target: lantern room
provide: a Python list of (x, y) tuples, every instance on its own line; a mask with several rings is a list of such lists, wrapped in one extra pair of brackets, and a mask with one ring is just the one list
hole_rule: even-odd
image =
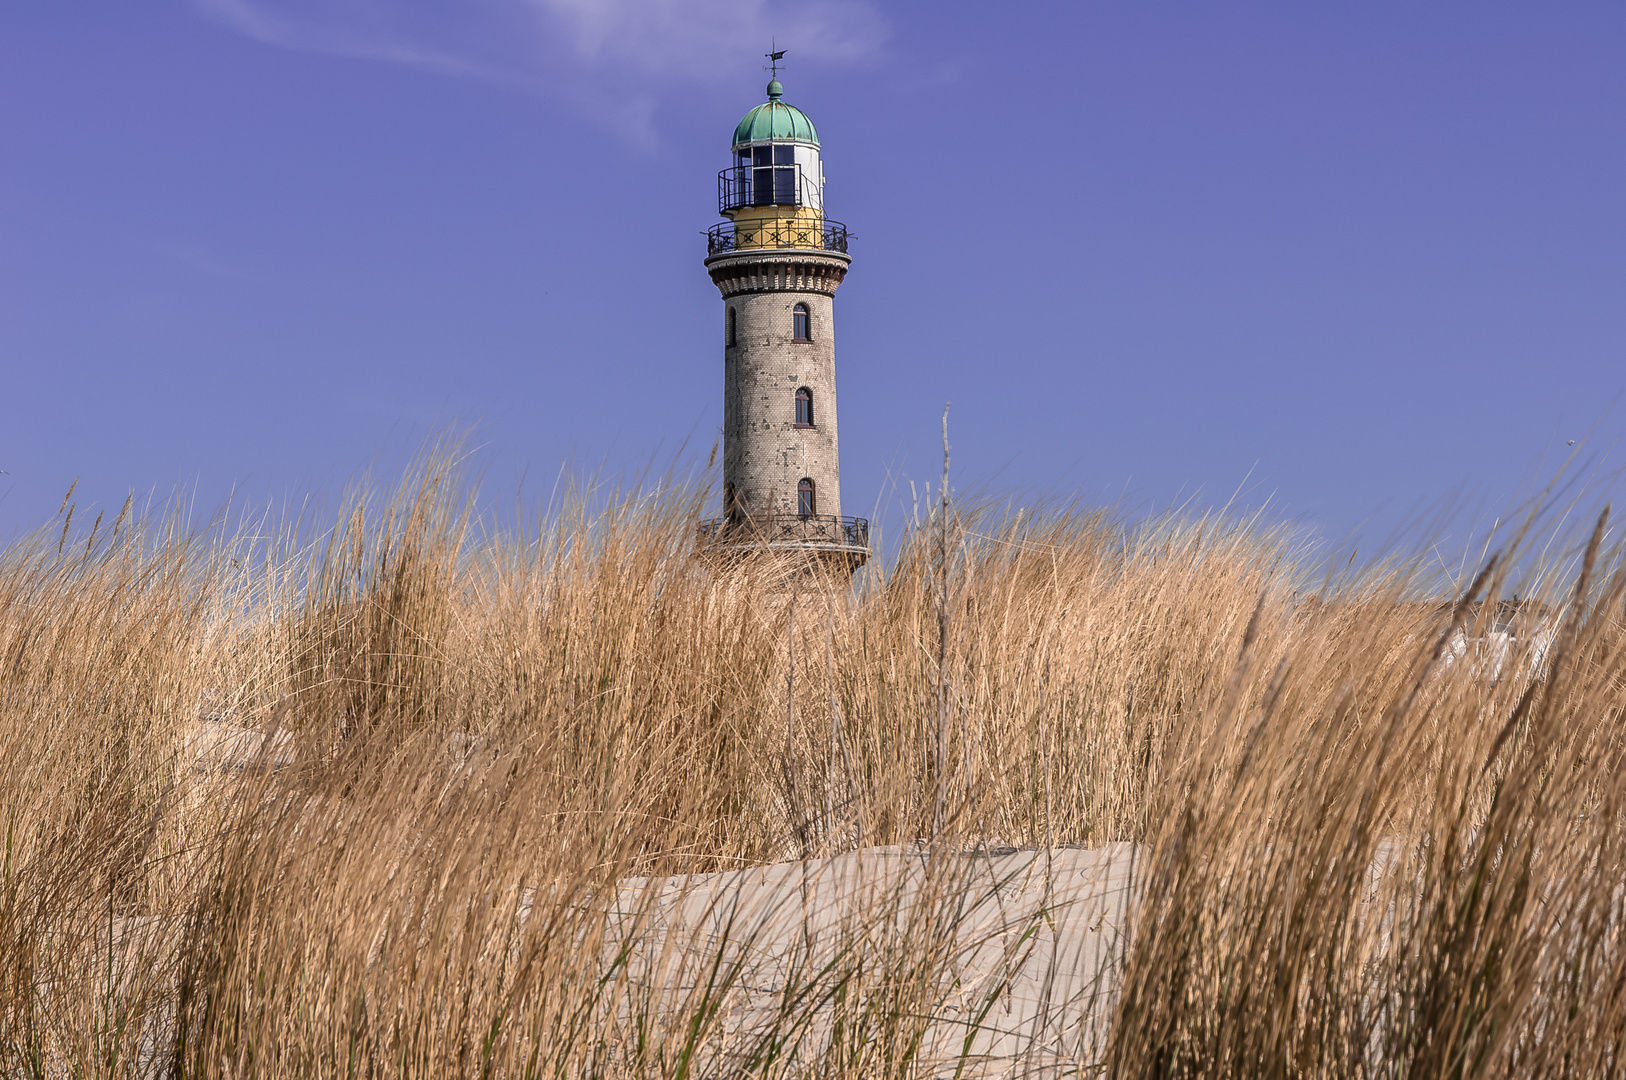
[(768, 101), (752, 109), (738, 124), (733, 137), (731, 166), (718, 174), (718, 211), (729, 218), (790, 217), (822, 218), (824, 178), (817, 133), (810, 119), (800, 110), (782, 101), (782, 84), (775, 78), (767, 86)]

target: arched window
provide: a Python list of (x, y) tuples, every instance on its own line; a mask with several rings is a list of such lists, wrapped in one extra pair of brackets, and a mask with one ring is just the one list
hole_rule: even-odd
[(731, 481), (725, 483), (724, 499), (725, 505), (725, 516), (731, 520), (737, 519), (739, 511), (736, 485)]
[(731, 348), (737, 346), (737, 310), (730, 306), (727, 313), (727, 346)]
[(814, 481), (809, 478), (802, 478), (798, 484), (798, 516), (805, 518), (816, 515), (816, 498)]
[(810, 314), (808, 306), (802, 303), (797, 303), (793, 308), (793, 338), (797, 341), (810, 341)]
[(803, 387), (795, 391), (795, 424), (799, 427), (814, 427), (813, 401), (810, 389)]

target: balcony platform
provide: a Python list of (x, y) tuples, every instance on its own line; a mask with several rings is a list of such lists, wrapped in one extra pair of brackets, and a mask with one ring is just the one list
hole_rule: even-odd
[(826, 218), (814, 220), (788, 218), (768, 218), (742, 222), (721, 222), (708, 229), (708, 257), (734, 252), (786, 249), (847, 253), (849, 234), (845, 224)]
[(748, 555), (753, 553), (790, 554), (846, 561), (852, 570), (864, 565), (871, 553), (868, 543), (869, 521), (863, 518), (814, 515), (775, 514), (716, 518), (700, 522), (698, 539), (701, 552), (723, 555)]

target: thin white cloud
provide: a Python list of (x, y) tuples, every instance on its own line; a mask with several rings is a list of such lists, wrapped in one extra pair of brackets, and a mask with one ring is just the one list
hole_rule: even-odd
[(220, 257), (211, 249), (200, 243), (173, 243), (159, 245), (160, 252), (174, 263), (206, 277), (228, 280), (250, 277), (242, 268)]
[(868, 60), (876, 56), (886, 35), (885, 23), (874, 8), (857, 0), (821, 0), (774, 10), (765, 0), (526, 0), (549, 15), (567, 30), (577, 54), (591, 63), (631, 64), (650, 74), (676, 74), (699, 79), (717, 76), (719, 59), (761, 53), (772, 39), (802, 56), (824, 61), (849, 62)]
[(454, 0), (437, 6), (445, 10), (441, 19), (424, 5), (378, 3), (371, 0), (336, 0), (318, 5), (295, 0), (193, 0), (195, 9), (230, 28), (264, 43), (295, 50), (334, 54), (408, 65), (451, 75), (521, 83), (534, 82), (534, 76), (501, 49), (488, 47), (504, 41), (504, 34), (480, 34), (485, 27), (455, 17), (458, 9), (472, 10), (482, 5)]
[[(740, 78), (743, 61), (756, 62), (771, 40), (792, 51), (792, 59), (839, 64), (865, 63), (878, 57), (889, 30), (881, 14), (865, 0), (819, 0), (798, 4), (773, 4), (766, 0), (191, 0), (198, 11), (233, 30), (274, 46), (403, 64), (450, 75), (514, 84), (565, 98), (581, 111), (618, 118), (621, 131), (652, 132), (656, 83), (672, 79), (701, 85)], [(648, 89), (628, 91), (629, 78)]]

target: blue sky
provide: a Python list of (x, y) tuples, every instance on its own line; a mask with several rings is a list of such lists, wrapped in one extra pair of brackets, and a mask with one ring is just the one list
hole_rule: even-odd
[(1498, 512), (1577, 447), (1607, 475), (1626, 419), (1626, 4), (873, 3), (728, 0), (169, 0), (144, 4), (18, 0), (0, 8), (0, 462), (0, 541), (52, 519), (67, 487), (99, 506), (184, 485), (202, 508), (336, 490), (379, 456), (452, 422), (474, 425), (488, 492), (545, 496), (562, 465), (626, 476), (687, 446), (702, 459), (721, 425), (721, 304), (700, 263), (734, 122), (761, 98), (769, 39), (788, 49), (785, 98), (814, 117), (824, 142), (830, 213), (852, 229), (854, 266), (837, 299), (844, 510), (863, 514), (940, 471), (939, 414), (949, 400), (957, 487), (1132, 506), (1258, 504), (1332, 543), (1358, 535), (1369, 551), (1411, 515), (1452, 502)]

